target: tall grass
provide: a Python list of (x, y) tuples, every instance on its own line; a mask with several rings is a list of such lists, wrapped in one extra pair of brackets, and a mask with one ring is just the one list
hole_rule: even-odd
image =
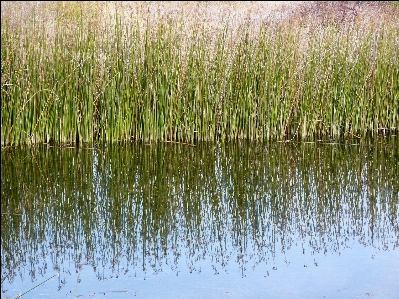
[(399, 127), (399, 11), (392, 6), (388, 16), (370, 21), (316, 22), (311, 18), (292, 18), (287, 21), (275, 21), (271, 18), (257, 22), (249, 20), (237, 24), (226, 18), (216, 26), (200, 20), (188, 21), (183, 12), (165, 16), (158, 10), (154, 19), (138, 9), (134, 18), (122, 7), (105, 14), (100, 3), (49, 3), (32, 5), (24, 4), (2, 3), (1, 40), (1, 130), (2, 146), (30, 143), (124, 142), (132, 140), (194, 142), (198, 141), (243, 139), (258, 140), (280, 140), (326, 138), (335, 138), (351, 135), (362, 137), (388, 131), (397, 131)]

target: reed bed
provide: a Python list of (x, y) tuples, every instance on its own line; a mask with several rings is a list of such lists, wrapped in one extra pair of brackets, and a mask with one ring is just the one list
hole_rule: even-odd
[(273, 8), (241, 3), (180, 3), (26, 2), (1, 2), (1, 146), (42, 143), (81, 143), (142, 141), (146, 142), (169, 141), (194, 143), (199, 141), (247, 139), (252, 140), (281, 140), (356, 137), (399, 131), (399, 8), (394, 2), (381, 4), (337, 3), (295, 4)]

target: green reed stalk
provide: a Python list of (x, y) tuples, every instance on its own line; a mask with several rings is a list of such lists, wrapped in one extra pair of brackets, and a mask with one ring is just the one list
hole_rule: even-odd
[(338, 26), (305, 24), (301, 26), (290, 24), (244, 24), (234, 31), (229, 24), (210, 35), (203, 23), (185, 33), (184, 19), (172, 19), (160, 16), (157, 23), (136, 21), (128, 22), (122, 11), (117, 11), (111, 24), (101, 21), (101, 14), (98, 10), (89, 11), (81, 4), (59, 4), (47, 8), (56, 15), (52, 23), (45, 23), (46, 11), (35, 11), (31, 17), (16, 25), (8, 15), (2, 18), (2, 45), (1, 49), (2, 69), (2, 145), (30, 144), (51, 142), (62, 143), (124, 142), (132, 140), (194, 142), (198, 141), (243, 139), (258, 140), (288, 140), (306, 138), (335, 138), (354, 135), (360, 137), (399, 130), (399, 114), (398, 27), (388, 21), (374, 27), (353, 23)]

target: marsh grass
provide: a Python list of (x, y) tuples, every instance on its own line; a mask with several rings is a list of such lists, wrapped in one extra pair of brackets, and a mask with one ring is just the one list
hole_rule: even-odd
[(153, 4), (88, 3), (84, 2), (12, 3), (2, 2), (1, 48), (2, 146), (9, 145), (42, 143), (121, 142), (140, 140), (145, 142), (170, 141), (194, 143), (198, 141), (243, 139), (258, 140), (278, 140), (336, 138), (348, 136), (362, 137), (398, 130), (399, 124), (399, 11), (394, 5), (368, 6), (364, 4), (346, 6), (341, 10), (332, 4), (319, 3), (314, 6), (303, 5), (296, 9), (287, 9), (265, 15), (251, 11), (233, 14), (239, 4), (216, 3), (175, 6), (169, 3)]

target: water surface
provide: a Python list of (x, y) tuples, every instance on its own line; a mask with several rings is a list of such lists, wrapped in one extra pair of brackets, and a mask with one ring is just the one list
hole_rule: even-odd
[(346, 298), (397, 298), (399, 291), (397, 280), (399, 276), (399, 183), (399, 152), (397, 136), (367, 142), (353, 140), (349, 141), (308, 143), (206, 143), (193, 146), (172, 143), (115, 145), (95, 148), (85, 147), (39, 147), (2, 150), (1, 161), (1, 286), (2, 298), (15, 298), (20, 294), (25, 298)]

